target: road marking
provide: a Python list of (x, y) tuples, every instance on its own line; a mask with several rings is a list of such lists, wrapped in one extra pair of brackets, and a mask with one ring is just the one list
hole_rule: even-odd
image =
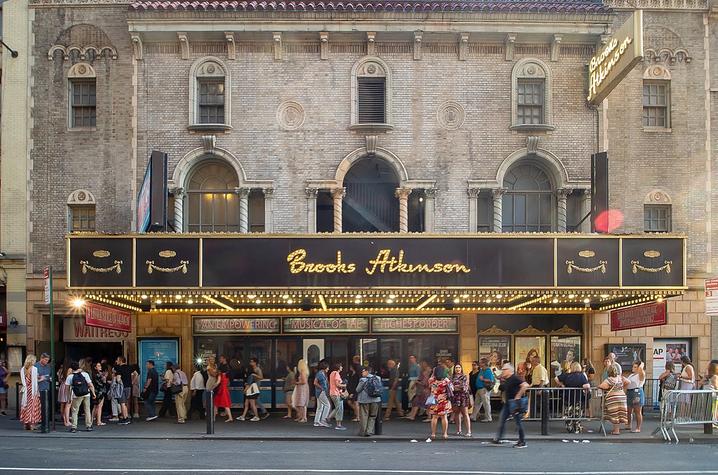
[[(296, 473), (319, 474), (333, 473), (342, 474), (372, 474), (376, 473), (393, 474), (419, 474), (442, 475), (615, 475), (615, 471), (483, 471), (461, 470), (415, 470), (347, 469), (271, 468), (184, 469), (166, 469), (144, 468), (119, 469), (103, 468), (58, 468), (36, 467), (0, 467), (0, 471), (53, 472), (135, 473), (157, 472), (162, 473)], [(643, 471), (625, 471), (633, 475), (718, 475), (718, 470), (645, 470)]]

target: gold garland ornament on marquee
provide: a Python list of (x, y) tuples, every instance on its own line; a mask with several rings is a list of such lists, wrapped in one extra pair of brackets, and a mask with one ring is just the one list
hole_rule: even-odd
[(86, 274), (88, 270), (92, 272), (101, 273), (106, 273), (116, 271), (119, 275), (122, 271), (121, 266), (124, 262), (121, 260), (115, 260), (113, 265), (109, 267), (104, 268), (96, 267), (89, 265), (89, 262), (85, 260), (81, 260), (80, 263), (82, 267), (82, 273)]
[(567, 274), (572, 274), (574, 270), (579, 272), (588, 273), (592, 273), (600, 270), (604, 274), (606, 273), (607, 265), (607, 260), (600, 260), (598, 266), (592, 267), (582, 267), (575, 265), (574, 260), (566, 260), (567, 270)]
[(172, 273), (177, 272), (181, 270), (183, 274), (187, 274), (187, 267), (190, 261), (186, 260), (181, 260), (179, 266), (169, 268), (165, 267), (160, 267), (155, 265), (153, 260), (147, 260), (146, 263), (148, 267), (147, 271), (149, 275), (152, 274), (154, 270), (161, 272), (168, 273)]
[(665, 270), (667, 274), (670, 274), (671, 272), (672, 261), (666, 260), (664, 261), (664, 265), (656, 268), (651, 268), (640, 265), (639, 260), (631, 260), (632, 268), (632, 273), (637, 274), (639, 270), (643, 272), (653, 273), (657, 273)]

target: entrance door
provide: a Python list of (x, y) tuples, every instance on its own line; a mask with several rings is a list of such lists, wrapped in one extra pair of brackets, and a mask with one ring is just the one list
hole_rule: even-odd
[(303, 339), (303, 356), (309, 367), (316, 366), (324, 357), (324, 339)]

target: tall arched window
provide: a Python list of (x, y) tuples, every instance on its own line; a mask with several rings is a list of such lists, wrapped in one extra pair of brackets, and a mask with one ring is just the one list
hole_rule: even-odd
[(210, 130), (223, 130), (231, 127), (231, 109), (230, 78), (229, 71), (220, 59), (213, 57), (200, 58), (193, 64), (190, 71), (190, 127), (195, 129)]
[(239, 197), (237, 193), (239, 182), (237, 175), (234, 169), (222, 160), (209, 159), (200, 163), (191, 173), (187, 181), (186, 190), (185, 220), (187, 231), (192, 232), (240, 232), (240, 214)]
[(531, 162), (522, 161), (510, 168), (504, 178), (503, 187), (507, 190), (503, 197), (502, 210), (502, 228), (504, 232), (551, 232), (554, 228), (556, 209), (554, 187), (549, 176), (542, 168)]
[(374, 157), (366, 157), (356, 162), (347, 173), (344, 179), (346, 194), (342, 202), (342, 213), (343, 219), (342, 228), (344, 232), (394, 232), (399, 231), (399, 201), (396, 195), (396, 191), (399, 186), (399, 180), (392, 166), (383, 159)]

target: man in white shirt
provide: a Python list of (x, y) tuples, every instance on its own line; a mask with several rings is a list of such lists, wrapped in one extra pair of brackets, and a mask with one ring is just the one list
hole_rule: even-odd
[(175, 405), (177, 413), (177, 422), (181, 424), (185, 423), (187, 416), (186, 400), (189, 392), (188, 385), (188, 380), (186, 375), (178, 366), (174, 366), (174, 370), (173, 385), (181, 387), (181, 392), (175, 394)]
[(84, 406), (85, 423), (87, 432), (92, 431), (92, 422), (93, 420), (90, 409), (90, 393), (94, 400), (96, 397), (95, 390), (90, 377), (86, 372), (80, 370), (77, 362), (71, 362), (72, 374), (67, 377), (65, 384), (70, 386), (70, 391), (72, 398), (71, 404), (72, 414), (72, 424), (70, 432), (75, 434), (77, 430), (79, 411), (80, 405)]
[(197, 369), (193, 375), (190, 382), (190, 390), (191, 394), (190, 407), (187, 416), (187, 420), (191, 419), (193, 412), (197, 411), (199, 413), (200, 419), (204, 419), (205, 415), (205, 411), (203, 403), (205, 388), (205, 376), (201, 369)]

